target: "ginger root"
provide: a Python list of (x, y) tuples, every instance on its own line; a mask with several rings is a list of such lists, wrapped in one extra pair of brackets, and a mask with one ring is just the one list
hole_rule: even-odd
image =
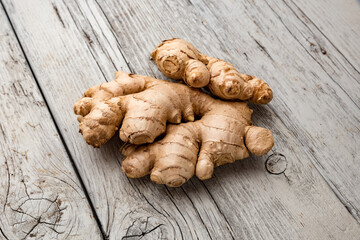
[[(250, 156), (247, 150), (256, 155), (266, 154), (272, 147), (274, 143), (271, 131), (260, 127), (252, 126), (251, 119), (252, 111), (245, 102), (226, 102), (214, 99), (208, 95), (196, 89), (192, 89), (182, 84), (173, 83), (148, 77), (121, 72), (117, 72), (114, 80), (88, 89), (80, 100), (75, 104), (74, 109), (80, 123), (80, 131), (83, 135), (87, 143), (95, 147), (99, 147), (111, 138), (121, 124), (119, 133), (121, 140), (126, 143), (122, 150), (124, 157), (122, 168), (128, 177), (137, 178), (149, 174), (152, 181), (174, 187), (184, 183), (194, 175), (203, 180), (211, 177), (214, 167)], [(165, 133), (162, 139), (154, 142), (155, 138)], [(202, 118), (195, 121), (195, 116)], [(166, 126), (167, 122), (174, 123)], [(137, 146), (145, 143), (149, 144)]]
[(239, 73), (231, 64), (222, 60), (201, 54), (192, 44), (181, 39), (175, 39), (166, 40), (156, 47), (151, 56), (156, 63), (161, 72), (168, 77), (177, 80), (183, 79), (186, 84), (195, 88), (208, 87), (212, 94), (226, 100), (245, 100), (257, 104), (264, 104), (268, 103), (272, 100), (273, 94), (269, 86), (262, 80), (253, 76)]

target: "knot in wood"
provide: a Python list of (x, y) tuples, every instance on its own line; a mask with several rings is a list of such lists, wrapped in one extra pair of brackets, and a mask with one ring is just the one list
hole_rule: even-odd
[(19, 220), (13, 224), (14, 229), (16, 229), (19, 234), (23, 234), (22, 238), (33, 237), (41, 238), (46, 235), (49, 231), (53, 231), (58, 234), (62, 232), (58, 229), (59, 225), (59, 222), (63, 213), (60, 207), (61, 203), (60, 199), (57, 198), (53, 200), (46, 198), (28, 198), (15, 209), (12, 209), (14, 213), (14, 218)]
[(135, 219), (132, 219), (132, 221), (130, 225), (127, 229), (125, 235), (122, 239), (137, 239), (145, 237), (147, 239), (158, 239), (158, 238), (162, 239), (165, 237), (167, 240), (167, 231), (164, 224), (158, 222), (158, 219), (157, 219), (150, 217), (139, 217)]
[(268, 157), (265, 163), (266, 170), (271, 174), (273, 174), (277, 175), (281, 174), (286, 170), (287, 166), (287, 160), (285, 156), (283, 154), (279, 153), (274, 153)]

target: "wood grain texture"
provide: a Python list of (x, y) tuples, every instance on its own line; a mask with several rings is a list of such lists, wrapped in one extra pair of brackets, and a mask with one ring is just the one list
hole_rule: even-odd
[[(346, 154), (341, 163), (355, 170), (360, 168), (349, 154), (355, 153), (358, 132), (354, 126), (358, 120), (355, 91), (345, 82), (342, 88), (349, 89), (349, 93), (345, 92), (330, 78), (327, 66), (316, 62), (311, 54), (311, 46), (301, 45), (302, 38), (297, 41), (281, 22), (273, 4), (242, 1), (221, 4), (216, 1), (154, 1), (114, 1), (102, 2), (86, 1), (62, 2), (36, 1), (21, 3), (8, 0), (4, 3), (56, 121), (79, 170), (104, 229), (110, 239), (132, 238), (203, 239), (356, 239), (360, 233), (359, 225), (337, 198), (318, 172), (329, 179), (343, 181), (339, 175), (346, 167), (335, 165), (338, 155)], [(111, 79), (117, 69), (164, 78), (149, 58), (149, 54), (160, 41), (172, 37), (181, 37), (190, 41), (206, 54), (228, 60), (242, 71), (256, 75), (267, 80), (275, 91), (275, 99), (269, 106), (255, 107), (254, 124), (274, 130), (276, 145), (272, 153), (282, 153), (287, 161), (286, 169), (282, 174), (272, 175), (265, 170), (266, 157), (251, 158), (217, 168), (213, 179), (203, 182), (194, 178), (180, 188), (171, 189), (151, 183), (148, 178), (129, 180), (120, 170), (121, 157), (117, 150), (119, 145), (117, 137), (100, 149), (93, 149), (85, 144), (78, 130), (76, 119), (72, 112), (72, 105), (88, 87)], [(350, 186), (356, 191), (357, 174), (353, 172), (355, 181), (345, 186), (350, 196)], [(295, 19), (293, 24), (300, 29), (299, 37), (305, 29)], [(351, 136), (345, 128), (353, 128), (355, 132)], [(338, 128), (339, 120), (344, 128)], [(339, 151), (336, 144), (342, 144)]]
[(0, 225), (0, 239), (101, 239), (101, 234), (88, 202), (54, 125), (53, 121), (38, 88), (2, 8), (0, 12), (0, 107)]
[[(81, 96), (84, 90), (93, 85), (101, 83), (113, 77), (116, 69), (128, 70), (125, 62), (118, 59), (121, 53), (111, 32), (103, 26), (107, 22), (101, 20), (101, 11), (93, 12), (96, 5), (89, 5), (85, 2), (72, 2), (72, 5), (66, 5), (62, 2), (52, 3), (48, 1), (35, 1), (30, 3), (4, 2), (20, 39), (29, 38), (22, 43), (41, 88), (68, 147), (74, 159), (98, 214), (105, 232), (111, 239), (134, 238), (144, 236), (150, 239), (157, 237), (161, 239), (188, 238), (208, 239), (209, 234), (196, 209), (192, 207), (190, 198), (175, 199), (167, 188), (155, 185), (146, 179), (136, 180), (129, 180), (121, 170), (119, 161), (122, 157), (119, 152), (120, 144), (117, 137), (101, 149), (94, 149), (86, 144), (78, 130), (78, 124), (73, 113), (73, 105)], [(215, 237), (231, 238), (231, 234), (214, 203), (210, 203), (209, 208), (213, 207), (212, 214), (212, 224), (217, 231), (212, 231)], [(178, 208), (179, 201), (187, 207), (186, 211)], [(114, 61), (118, 64), (115, 68), (112, 62), (112, 52), (116, 53)], [(112, 76), (108, 75), (103, 65), (112, 70)], [(34, 18), (34, 12), (41, 13)]]
[(360, 63), (359, 59), (360, 53), (359, 41), (360, 37), (360, 1), (356, 0), (344, 0), (340, 1), (332, 0), (320, 0), (307, 5), (307, 1), (286, 1), (287, 5), (304, 21), (316, 26), (317, 30), (333, 45), (340, 54), (344, 56), (349, 63), (359, 72), (360, 70)]
[[(228, 60), (241, 70), (264, 78), (274, 89), (275, 99), (269, 107), (284, 123), (287, 128), (295, 134), (307, 155), (354, 217), (360, 222), (360, 177), (359, 173), (360, 165), (357, 148), (360, 144), (359, 120), (360, 116), (359, 106), (360, 102), (359, 85), (360, 74), (349, 61), (324, 35), (313, 22), (301, 20), (301, 11), (282, 0), (265, 2), (261, 1), (211, 2), (193, 1), (187, 4), (167, 3), (161, 5), (155, 2), (151, 5), (143, 3), (101, 4), (124, 49), (124, 55), (134, 70), (146, 74), (162, 76), (151, 61), (146, 67), (142, 61), (161, 40), (177, 36), (187, 39), (207, 54)], [(175, 18), (171, 29), (158, 26), (156, 22), (166, 22), (173, 13)], [(136, 38), (129, 33), (123, 35), (129, 25), (138, 26), (130, 32), (142, 33), (142, 37)], [(132, 11), (139, 17), (129, 17)], [(182, 18), (187, 14), (193, 17)], [(355, 33), (351, 38), (358, 39)], [(211, 35), (206, 29), (213, 30)], [(336, 29), (339, 34), (342, 29)], [(350, 41), (348, 47), (355, 41)], [(151, 32), (158, 33), (151, 36)], [(357, 47), (354, 43), (353, 48)]]

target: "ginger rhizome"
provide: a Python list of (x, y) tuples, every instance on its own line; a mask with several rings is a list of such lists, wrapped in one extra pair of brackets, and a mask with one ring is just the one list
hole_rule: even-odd
[[(80, 130), (87, 143), (95, 147), (99, 147), (111, 138), (121, 125), (119, 133), (121, 140), (125, 142), (122, 152), (125, 157), (122, 163), (122, 168), (128, 177), (137, 178), (149, 174), (152, 181), (170, 186), (180, 186), (194, 175), (203, 180), (211, 177), (214, 167), (240, 159), (245, 158), (249, 156), (248, 150), (255, 155), (266, 154), (273, 146), (273, 140), (271, 131), (260, 127), (253, 126), (251, 122), (252, 111), (245, 102), (226, 102), (214, 99), (208, 95), (196, 89), (192, 89), (183, 84), (173, 83), (148, 77), (121, 72), (117, 72), (115, 80), (88, 89), (82, 98), (75, 104), (74, 109), (80, 123)], [(155, 138), (163, 134), (163, 138), (154, 142)]]
[(161, 72), (166, 76), (173, 79), (178, 80), (182, 79), (188, 85), (195, 88), (208, 87), (212, 94), (226, 100), (245, 100), (257, 104), (264, 104), (268, 103), (272, 100), (273, 94), (269, 86), (262, 80), (254, 76), (240, 73), (229, 63), (222, 60), (205, 55), (201, 53), (191, 44), (183, 39), (176, 39), (165, 40), (152, 52), (151, 57), (156, 63)]

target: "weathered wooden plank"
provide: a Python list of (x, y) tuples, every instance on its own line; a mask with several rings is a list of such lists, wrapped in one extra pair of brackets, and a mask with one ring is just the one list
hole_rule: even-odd
[[(168, 189), (162, 186), (157, 186), (145, 179), (139, 180), (129, 180), (121, 171), (119, 162), (121, 156), (118, 150), (120, 144), (117, 138), (102, 148), (97, 150), (87, 146), (82, 137), (78, 132), (78, 124), (73, 113), (73, 105), (87, 88), (93, 85), (102, 83), (108, 78), (113, 78), (108, 73), (114, 74), (117, 69), (128, 70), (126, 64), (121, 58), (121, 53), (119, 47), (106, 22), (102, 18), (100, 9), (96, 5), (85, 2), (69, 2), (65, 4), (61, 2), (52, 3), (48, 1), (35, 1), (23, 3), (9, 1), (4, 4), (8, 12), (30, 61), (36, 76), (67, 145), (74, 159), (102, 223), (105, 232), (113, 239), (132, 236), (146, 236), (150, 239), (157, 237), (167, 239), (179, 238), (190, 239), (195, 238), (206, 239), (210, 238), (206, 226), (188, 198), (181, 199), (173, 197)], [(231, 238), (231, 233), (227, 227), (226, 222), (214, 205), (210, 203), (214, 208), (210, 214), (214, 220), (212, 224), (218, 231), (212, 231), (212, 237), (219, 238)], [(179, 200), (186, 208), (182, 209), (176, 204)]]
[[(317, 25), (312, 22), (297, 5), (291, 2), (288, 3), (282, 0), (274, 0), (273, 4), (267, 4), (267, 6), (276, 16), (283, 26), (292, 36), (295, 41), (313, 58), (314, 64), (319, 65), (328, 75), (328, 79), (332, 81), (339, 86), (342, 91), (359, 107), (360, 99), (358, 92), (360, 88), (360, 73), (346, 57), (351, 55), (345, 49), (344, 53), (339, 50), (337, 46), (333, 44)], [(360, 28), (358, 33), (351, 34), (348, 38), (347, 47), (358, 49), (358, 48), (355, 42), (351, 41), (353, 39), (358, 39), (357, 34), (360, 34)], [(339, 29), (336, 31), (346, 36), (351, 31), (347, 31), (347, 28)], [(289, 19), (289, 15), (294, 17), (290, 18)], [(336, 19), (331, 20), (336, 22)], [(344, 21), (342, 24), (346, 25)]]
[[(207, 4), (196, 1), (196, 8), (192, 10), (199, 13), (197, 17), (195, 12), (190, 18), (191, 4), (171, 2), (168, 6), (157, 3), (150, 4), (140, 3), (136, 4), (132, 3), (112, 4), (100, 3), (117, 34), (120, 43), (124, 49), (124, 54), (136, 72), (152, 73), (157, 71), (151, 63), (144, 67), (144, 63), (138, 64), (140, 60), (145, 58), (161, 38), (170, 38), (174, 36), (185, 37), (200, 46), (212, 46), (203, 50), (207, 52), (212, 51), (211, 55), (217, 56), (228, 59), (248, 72), (261, 76), (262, 72), (270, 78), (269, 82), (274, 82), (276, 93), (280, 95), (273, 105), (272, 109), (280, 109), (278, 114), (285, 123), (286, 127), (295, 133), (300, 132), (300, 142), (305, 152), (305, 156), (313, 161), (327, 178), (328, 182), (339, 195), (339, 189), (330, 181), (337, 181), (337, 184), (342, 184), (350, 202), (344, 203), (357, 219), (358, 209), (359, 178), (357, 172), (360, 167), (355, 161), (357, 143), (359, 138), (358, 125), (358, 109), (354, 104), (358, 99), (359, 86), (355, 76), (360, 76), (331, 45), (327, 47), (329, 56), (327, 60), (317, 59), (316, 53), (324, 54), (309, 43), (305, 48), (301, 44), (292, 44), (294, 36), (291, 31), (286, 29), (277, 15), (272, 15), (273, 11), (268, 5), (275, 5), (285, 11), (287, 7), (279, 3), (262, 5), (255, 7), (250, 3), (231, 4), (212, 2)], [(286, 16), (300, 29), (300, 33), (310, 35), (322, 37), (322, 41), (326, 41), (322, 35), (318, 36), (297, 22), (297, 18), (291, 19), (291, 12), (286, 12)], [(320, 75), (315, 81), (297, 84), (293, 79), (313, 79), (313, 72)], [(328, 129), (337, 129), (340, 124), (357, 132), (343, 131), (334, 133)], [(172, 16), (176, 19), (172, 23), (172, 29), (160, 27), (165, 22)], [(300, 106), (296, 98), (288, 99), (288, 97), (298, 95), (309, 98)], [(261, 43), (266, 40), (268, 44), (274, 45), (271, 56)], [(205, 35), (201, 23), (214, 30), (214, 34)], [(332, 82), (330, 74), (334, 74), (334, 78), (347, 78), (346, 82)], [(254, 48), (257, 52), (254, 61), (247, 59), (253, 55)], [(340, 139), (340, 135), (347, 140), (340, 143), (332, 137)], [(146, 37), (135, 38), (134, 34), (140, 32)], [(282, 63), (286, 58), (286, 67), (282, 68), (277, 63)], [(280, 25), (280, 30), (272, 28), (272, 24)], [(229, 53), (239, 53), (231, 59)], [(342, 159), (342, 165), (338, 166), (338, 159)], [(234, 44), (242, 39), (241, 46)], [(323, 85), (328, 86), (326, 90), (321, 90)], [(326, 93), (320, 91), (331, 91), (328, 97)], [(325, 139), (320, 142), (316, 141), (320, 137)], [(276, 38), (276, 33), (282, 34)], [(308, 70), (304, 76), (303, 70)], [(320, 114), (317, 120), (315, 114)], [(247, 15), (248, 20), (242, 19)], [(332, 117), (330, 123), (328, 115)], [(339, 151), (338, 145), (343, 149)], [(264, 63), (264, 58), (269, 60)], [(325, 149), (323, 145), (330, 147)], [(147, 67), (152, 68), (150, 72)], [(295, 58), (291, 55), (295, 53)]]
[[(84, 166), (79, 169), (107, 234), (113, 239), (129, 235), (167, 238), (236, 239), (311, 239), (342, 238), (355, 239), (360, 233), (359, 226), (334, 195), (313, 166), (310, 155), (303, 141), (299, 141), (290, 121), (282, 118), (284, 102), (276, 99), (272, 104), (274, 111), (269, 107), (256, 107), (255, 123), (274, 130), (277, 144), (274, 150), (285, 155), (288, 162), (287, 170), (281, 175), (271, 175), (264, 170), (265, 157), (247, 160), (218, 168), (213, 179), (203, 183), (194, 178), (182, 188), (172, 189), (154, 185), (146, 179), (129, 180), (121, 173), (118, 160), (122, 157), (115, 151), (118, 143), (116, 139), (102, 148), (94, 150), (86, 146), (77, 131), (77, 123), (71, 111), (72, 105), (86, 88), (108, 79), (113, 67), (126, 70), (126, 61), (121, 60), (123, 53), (129, 61), (129, 66), (138, 73), (162, 77), (155, 65), (148, 60), (149, 53), (160, 40), (176, 36), (186, 38), (199, 47), (210, 46), (203, 52), (232, 61), (237, 66), (242, 59), (246, 63), (246, 55), (252, 59), (242, 68), (261, 77), (272, 76), (265, 79), (280, 89), (285, 86), (275, 79), (281, 74), (271, 75), (273, 67), (263, 64), (263, 55), (253, 39), (247, 39), (244, 46), (245, 54), (235, 47), (230, 47), (240, 37), (229, 35), (236, 27), (230, 24), (230, 20), (215, 15), (219, 20), (208, 14), (207, 19), (200, 17), (207, 5), (195, 6), (185, 2), (136, 1), (101, 3), (101, 8), (92, 1), (65, 4), (58, 2), (53, 5), (45, 1), (38, 1), (31, 4), (6, 1), (6, 6), (51, 109), (69, 148), (78, 166)], [(287, 96), (277, 91), (281, 100)], [(230, 14), (233, 10), (229, 9), (221, 14)], [(222, 30), (222, 23), (231, 26)], [(258, 29), (253, 24), (248, 31)], [(279, 77), (282, 81), (290, 74)], [(34, 8), (39, 14), (34, 18)], [(292, 68), (288, 71), (299, 72)], [(301, 55), (301, 49), (295, 53)], [(165, 28), (166, 24), (173, 27)], [(223, 34), (219, 41), (219, 34)]]
[[(277, 62), (272, 64), (277, 71), (274, 75), (275, 84), (280, 87), (279, 92), (286, 92), (285, 96), (281, 97), (285, 106), (278, 108), (278, 113), (282, 113), (285, 124), (293, 131), (297, 133), (300, 140), (308, 149), (309, 154), (314, 163), (346, 207), (359, 222), (360, 220), (360, 177), (358, 173), (360, 165), (357, 148), (360, 144), (359, 120), (360, 116), (359, 106), (360, 100), (359, 94), (360, 86), (359, 82), (360, 74), (344, 56), (316, 27), (311, 21), (305, 22), (299, 21), (299, 17), (289, 18), (295, 11), (285, 4), (282, 8), (282, 1), (274, 1), (268, 4), (264, 2), (252, 3), (247, 6), (262, 13), (254, 20), (262, 31), (253, 35), (261, 45), (260, 50), (265, 51)], [(283, 71), (278, 71), (276, 63), (282, 62), (284, 58), (287, 62)], [(234, 5), (234, 9), (239, 10), (243, 8), (242, 4)], [(297, 54), (298, 47), (304, 50), (302, 55)], [(298, 99), (290, 96), (298, 96), (302, 97), (300, 106)], [(272, 32), (283, 33), (278, 37)], [(282, 47), (274, 43), (283, 43)], [(341, 28), (337, 31), (341, 34)]]
[(101, 234), (93, 215), (91, 209), (68, 156), (61, 141), (45, 103), (42, 97), (2, 8), (0, 8), (0, 111), (0, 235), (0, 239), (63, 239), (67, 238), (76, 239), (102, 239)]
[(360, 49), (359, 45), (360, 33), (360, 2), (351, 0), (335, 1), (337, 0), (319, 0), (310, 4), (305, 1), (291, 1), (287, 0), (285, 2), (297, 16), (307, 23), (313, 25), (326, 37), (330, 44), (334, 45), (336, 48), (357, 71), (360, 72)]
[[(300, 141), (307, 156), (316, 166), (353, 216), (359, 221), (360, 195), (360, 178), (358, 174), (360, 162), (356, 160), (359, 141), (360, 96), (359, 73), (337, 48), (309, 21), (304, 24), (289, 6), (281, 1), (266, 2), (262, 1), (238, 1), (234, 3), (213, 1), (193, 1), (186, 3), (170, 2), (166, 4), (124, 3), (119, 5), (100, 3), (117, 34), (120, 43), (124, 49), (124, 54), (136, 72), (159, 75), (155, 65), (149, 62), (147, 66), (139, 64), (162, 38), (177, 36), (185, 37), (207, 54), (228, 60), (244, 71), (265, 78), (275, 90), (275, 100), (269, 107), (281, 118), (285, 125)], [(172, 29), (162, 27), (161, 23), (165, 22), (173, 16)], [(140, 32), (146, 37), (134, 38), (134, 34)], [(205, 33), (208, 28), (212, 29), (212, 34)], [(130, 12), (135, 13), (132, 18), (128, 17)], [(128, 29), (129, 24), (134, 27)], [(185, 18), (181, 16), (192, 15)]]
[[(306, 114), (315, 116), (322, 107), (321, 116), (309, 126), (303, 126), (302, 132), (304, 141), (311, 151), (317, 166), (320, 171), (339, 198), (356, 219), (360, 223), (360, 177), (358, 173), (360, 169), (358, 150), (360, 143), (360, 109), (360, 98), (359, 94), (360, 88), (360, 73), (357, 67), (360, 59), (356, 52), (360, 49), (357, 42), (360, 34), (359, 25), (349, 21), (345, 18), (337, 18), (339, 11), (354, 13), (350, 5), (343, 4), (342, 8), (334, 9), (334, 3), (322, 3), (322, 7), (318, 6), (319, 2), (314, 3), (313, 9), (318, 9), (319, 13), (325, 20), (330, 19), (336, 28), (331, 28), (332, 24), (327, 24), (328, 28), (337, 33), (340, 38), (347, 38), (346, 44), (342, 41), (337, 41), (333, 35), (328, 36), (328, 31), (323, 32), (293, 1), (285, 2), (284, 8), (280, 10), (276, 4), (272, 4), (272, 10), (300, 45), (304, 47), (309, 55), (314, 59), (314, 64), (319, 65), (329, 77), (327, 82), (328, 90), (323, 89), (317, 82), (309, 88), (318, 91), (313, 95), (321, 95), (317, 97), (322, 99), (325, 94), (333, 97), (330, 101), (322, 100), (318, 104), (314, 104), (309, 97), (308, 105), (315, 105), (312, 112)], [(286, 18), (287, 14), (293, 14), (297, 17), (290, 21)], [(359, 18), (355, 13), (347, 18), (354, 20)], [(322, 11), (333, 12), (332, 17), (327, 13), (322, 15)], [(325, 82), (322, 77), (315, 81)], [(300, 118), (294, 114), (296, 119), (305, 120)], [(335, 119), (331, 118), (335, 114)], [(324, 149), (319, 151), (315, 149)]]

